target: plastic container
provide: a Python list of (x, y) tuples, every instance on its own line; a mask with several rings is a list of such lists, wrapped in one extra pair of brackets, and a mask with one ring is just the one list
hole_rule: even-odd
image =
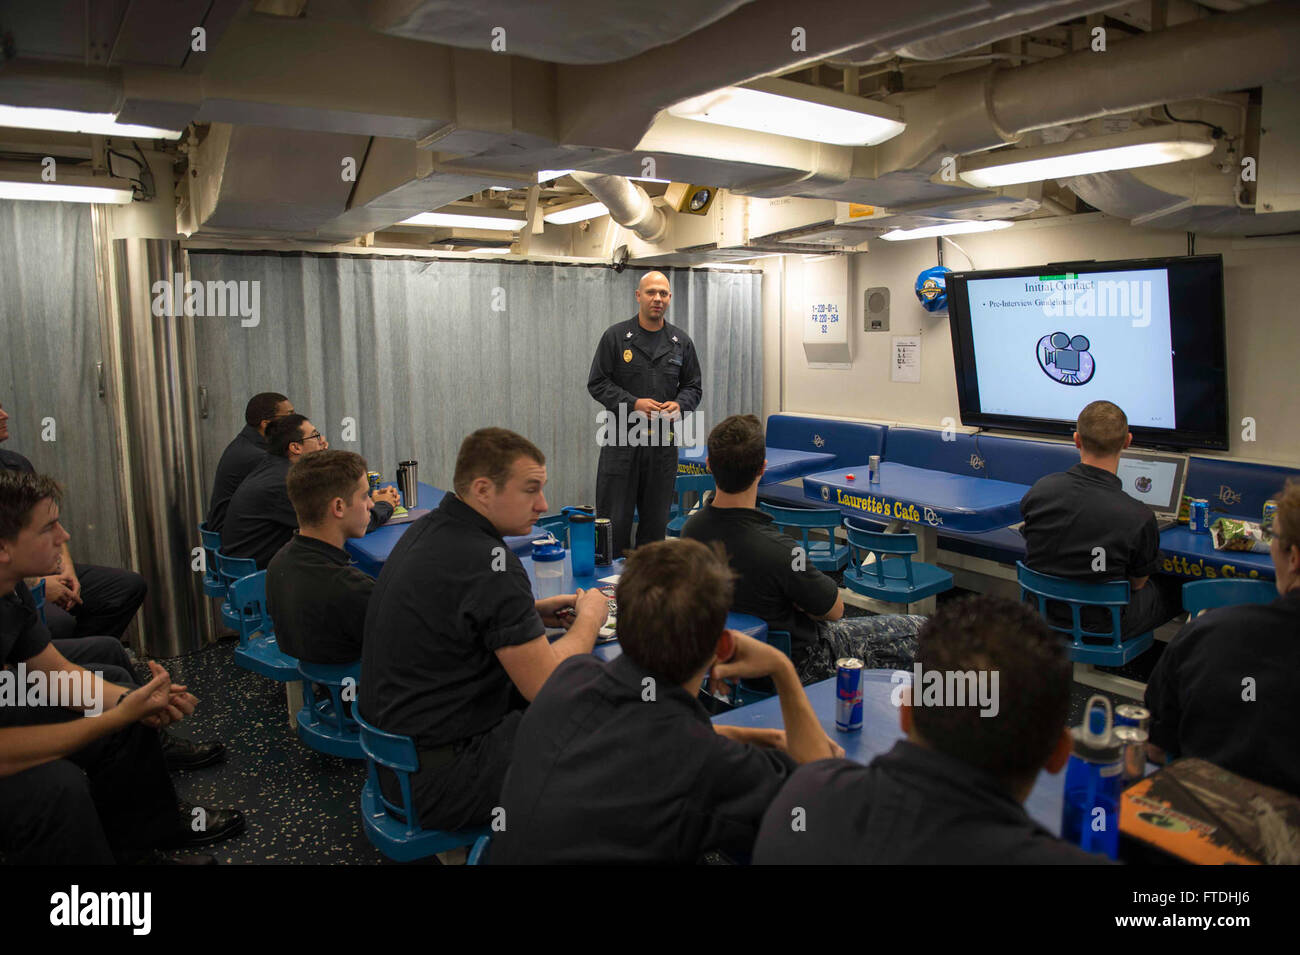
[[(1101, 853), (1115, 859), (1118, 855), (1120, 816), (1120, 796), (1124, 781), (1123, 746), (1115, 734), (1110, 700), (1098, 693), (1090, 698), (1085, 709), (1083, 724), (1071, 730), (1074, 742), (1065, 778), (1061, 837), (1088, 852)], [(1104, 712), (1096, 713), (1093, 705), (1099, 701)]]
[(565, 551), (561, 544), (550, 537), (533, 541), (532, 559), (534, 564), (534, 575), (539, 599), (556, 596), (563, 592), (563, 584)]
[(582, 507), (570, 506), (562, 509), (568, 518), (569, 530), (569, 537), (573, 576), (577, 578), (595, 576), (595, 515)]

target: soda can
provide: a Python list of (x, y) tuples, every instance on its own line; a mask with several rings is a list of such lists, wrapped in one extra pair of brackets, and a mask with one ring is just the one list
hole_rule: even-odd
[(1189, 508), (1189, 530), (1195, 534), (1208, 534), (1210, 529), (1209, 514), (1209, 503), (1207, 499), (1192, 499)]
[(1143, 707), (1135, 704), (1121, 704), (1114, 709), (1114, 725), (1119, 726), (1131, 726), (1140, 729), (1144, 732), (1149, 732), (1150, 711)]
[(863, 661), (855, 658), (839, 658), (837, 664), (836, 729), (843, 732), (861, 730), (863, 721)]
[(612, 564), (613, 558), (612, 531), (612, 521), (608, 518), (596, 518), (595, 523), (595, 564), (601, 566), (607, 566)]
[(869, 483), (879, 483), (880, 477), (880, 467), (881, 459), (879, 455), (870, 455), (868, 465), (868, 471)]
[(380, 472), (376, 471), (367, 471), (367, 477), (370, 490), (373, 491), (377, 489), (381, 478)]
[(1114, 737), (1121, 745), (1124, 782), (1125, 786), (1144, 778), (1147, 759), (1146, 748), (1149, 734), (1146, 730), (1130, 725), (1120, 725), (1113, 728)]
[(1267, 500), (1263, 506), (1261, 525), (1262, 535), (1265, 541), (1271, 540), (1275, 533), (1273, 526), (1276, 516), (1278, 505), (1276, 500)]

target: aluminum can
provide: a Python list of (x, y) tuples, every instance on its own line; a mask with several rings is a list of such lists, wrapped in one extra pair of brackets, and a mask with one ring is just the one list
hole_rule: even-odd
[(1210, 529), (1209, 514), (1209, 503), (1207, 499), (1191, 499), (1189, 507), (1189, 530), (1195, 534), (1208, 534)]
[(868, 465), (868, 471), (869, 483), (874, 484), (880, 482), (880, 467), (881, 459), (879, 455), (870, 455)]
[(380, 472), (376, 471), (367, 471), (367, 477), (370, 490), (373, 491), (377, 489), (381, 478)]
[(1263, 536), (1265, 540), (1271, 540), (1272, 536), (1276, 536), (1271, 531), (1273, 522), (1276, 518), (1278, 505), (1276, 500), (1267, 500), (1263, 506), (1261, 521), (1261, 527)]
[(612, 564), (613, 560), (612, 527), (612, 521), (608, 518), (596, 518), (595, 523), (595, 563), (599, 566), (607, 566)]
[(1146, 751), (1148, 732), (1135, 726), (1127, 725), (1120, 725), (1113, 728), (1114, 737), (1119, 743), (1121, 747), (1124, 782), (1125, 786), (1144, 778), (1147, 759)]
[(861, 730), (863, 721), (863, 661), (856, 658), (839, 658), (837, 662), (836, 730), (844, 732)]
[(1132, 726), (1149, 733), (1150, 712), (1144, 707), (1134, 704), (1121, 704), (1114, 709), (1114, 725), (1119, 726)]

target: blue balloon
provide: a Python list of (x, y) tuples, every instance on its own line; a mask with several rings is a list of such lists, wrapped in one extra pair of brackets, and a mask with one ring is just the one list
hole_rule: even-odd
[(920, 272), (915, 283), (915, 294), (922, 307), (932, 313), (947, 310), (946, 275), (952, 271), (944, 266), (935, 266)]

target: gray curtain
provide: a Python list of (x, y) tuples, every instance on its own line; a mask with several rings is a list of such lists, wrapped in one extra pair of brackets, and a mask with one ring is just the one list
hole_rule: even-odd
[[(465, 435), (481, 426), (505, 426), (533, 440), (547, 456), (549, 508), (594, 501), (598, 404), (585, 391), (595, 344), (606, 326), (635, 315), (635, 286), (645, 271), (559, 265), (287, 253), (189, 252), (193, 280), (259, 282), (260, 322), (245, 328), (238, 316), (195, 318), (200, 384), (208, 390), (209, 414), (199, 423), (208, 491), (219, 455), (241, 425), (246, 398), (260, 391), (284, 392), (336, 447), (359, 452), (390, 481), (400, 460), (418, 459), (422, 481), (450, 489), (457, 448)], [(728, 413), (760, 413), (762, 396), (761, 274), (667, 269), (673, 295), (667, 320), (685, 329), (696, 344), (703, 370), (702, 433)], [(355, 440), (343, 441), (346, 418), (355, 420)]]
[(0, 401), (10, 415), (10, 438), (2, 447), (29, 457), (38, 472), (50, 474), (66, 486), (61, 519), (72, 537), (69, 546), (75, 562), (123, 566), (125, 530), (122, 523), (112, 423), (105, 400), (98, 397), (97, 362), (101, 360), (100, 328), (90, 205), (77, 203), (0, 200)]

